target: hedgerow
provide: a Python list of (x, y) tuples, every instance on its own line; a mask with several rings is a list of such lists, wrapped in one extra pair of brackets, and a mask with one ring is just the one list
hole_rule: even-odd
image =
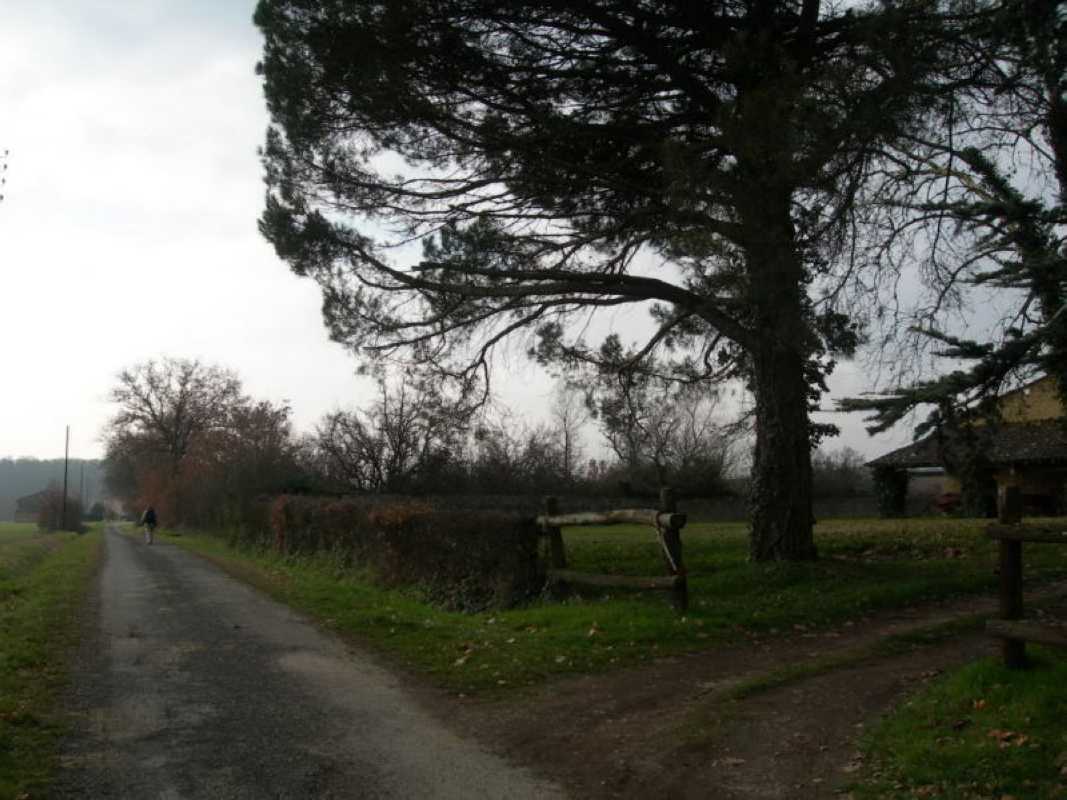
[(419, 500), (382, 504), (358, 500), (282, 495), (265, 504), (231, 538), (233, 543), (267, 548), (288, 556), (327, 555), (345, 568), (363, 568), (384, 586), (415, 586), (432, 602), (448, 609), (471, 611), (514, 606), (539, 593), (544, 585), (544, 567), (538, 557), (538, 532), (532, 517), (502, 512), (436, 509)]

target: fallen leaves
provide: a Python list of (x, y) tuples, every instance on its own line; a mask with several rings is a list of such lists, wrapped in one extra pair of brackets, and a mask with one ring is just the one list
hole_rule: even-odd
[(997, 741), (998, 749), (1005, 749), (1009, 747), (1022, 747), (1030, 741), (1030, 737), (1024, 734), (1018, 732), (1000, 729), (993, 729), (988, 732), (987, 736)]

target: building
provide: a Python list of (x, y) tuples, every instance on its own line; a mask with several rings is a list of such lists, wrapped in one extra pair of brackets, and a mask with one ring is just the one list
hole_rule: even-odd
[[(1021, 487), (1026, 514), (1035, 515), (1067, 514), (1067, 427), (1064, 423), (1067, 408), (1051, 376), (1046, 376), (1002, 396), (998, 401), (1001, 422), (991, 429), (983, 454), (990, 469), (987, 512), (995, 513), (995, 499), (1008, 485)], [(940, 469), (940, 490), (937, 502), (941, 508), (950, 508), (954, 497), (958, 500), (961, 488), (959, 479), (944, 470), (943, 457), (937, 433), (886, 454), (868, 463), (870, 468), (889, 468), (915, 474)]]
[(42, 490), (42, 491), (16, 499), (16, 504), (14, 518), (14, 522), (38, 522), (40, 511), (42, 510), (48, 490)]

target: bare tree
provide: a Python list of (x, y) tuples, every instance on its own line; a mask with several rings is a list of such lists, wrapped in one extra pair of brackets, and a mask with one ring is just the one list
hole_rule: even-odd
[(692, 391), (684, 391), (677, 396), (674, 412), (679, 420), (673, 439), (674, 467), (676, 474), (685, 478), (675, 478), (675, 484), (710, 493), (721, 489), (724, 480), (737, 469), (740, 460), (742, 445), (748, 434), (747, 427), (738, 423), (728, 424), (721, 417), (715, 398)]
[(132, 503), (148, 501), (165, 507), (170, 522), (186, 522), (203, 513), (209, 504), (205, 497), (203, 479), (206, 466), (218, 465), (226, 448), (217, 448), (214, 444), (231, 435), (238, 413), (251, 402), (242, 395), (241, 382), (233, 371), (195, 360), (164, 358), (159, 361), (150, 360), (121, 371), (109, 397), (119, 408), (106, 425), (103, 435), (106, 443), (108, 485), (114, 493)]
[(558, 440), (560, 452), (560, 471), (565, 485), (572, 485), (576, 480), (583, 458), (582, 430), (590, 415), (581, 392), (563, 380), (556, 384), (551, 407), (551, 415), (554, 433)]
[(857, 497), (871, 490), (871, 478), (865, 465), (863, 456), (849, 446), (834, 450), (820, 450), (813, 455), (814, 490), (815, 496), (820, 498), (831, 497)]
[(214, 429), (224, 429), (230, 424), (233, 412), (243, 401), (241, 382), (233, 371), (216, 366), (206, 365), (197, 360), (166, 358), (159, 361), (150, 360), (118, 373), (116, 386), (110, 392), (109, 399), (120, 407), (107, 424), (105, 437), (109, 445), (123, 443), (135, 438), (141, 446), (166, 455), (172, 471), (176, 472), (197, 438)]
[(430, 380), (407, 376), (391, 385), (384, 376), (378, 379), (378, 399), (368, 410), (338, 411), (325, 416), (317, 431), (315, 441), (331, 476), (357, 490), (373, 492), (408, 492), (419, 486), (426, 486), (440, 467), (456, 454), (465, 423), (462, 409), (448, 400)]
[[(654, 360), (647, 356), (637, 369), (621, 372), (608, 367), (599, 371), (587, 394), (587, 402), (594, 412), (604, 438), (626, 469), (630, 484), (652, 483), (654, 487), (673, 485), (691, 492), (710, 494), (716, 490), (725, 474), (735, 462), (741, 428), (725, 424), (717, 416), (716, 398), (701, 387), (679, 386), (658, 376), (660, 371)], [(633, 359), (633, 353), (623, 353), (617, 339), (609, 339), (603, 349), (608, 364)]]

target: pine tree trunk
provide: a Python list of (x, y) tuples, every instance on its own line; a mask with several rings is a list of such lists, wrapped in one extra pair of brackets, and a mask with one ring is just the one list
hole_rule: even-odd
[(815, 558), (817, 554), (813, 536), (813, 520), (811, 500), (811, 465), (807, 391), (803, 360), (797, 350), (765, 341), (753, 363), (756, 400), (756, 443), (751, 496), (752, 528), (750, 539), (750, 555), (753, 561), (802, 560)]
[(805, 560), (817, 557), (813, 536), (811, 453), (808, 382), (804, 367), (815, 343), (805, 315), (804, 267), (795, 247), (795, 234), (790, 216), (790, 192), (772, 184), (755, 185), (744, 208), (748, 231), (746, 252), (751, 279), (749, 300), (755, 310), (754, 340), (748, 346), (756, 404), (756, 440), (751, 497), (752, 527), (749, 553), (753, 561)]

